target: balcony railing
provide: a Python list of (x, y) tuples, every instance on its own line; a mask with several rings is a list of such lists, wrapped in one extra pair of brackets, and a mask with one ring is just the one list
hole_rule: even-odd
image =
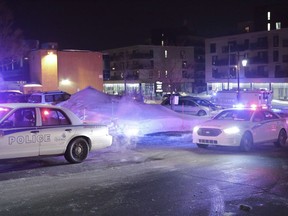
[(151, 52), (147, 53), (137, 53), (129, 54), (128, 58), (131, 59), (150, 59), (154, 58), (154, 57), (153, 53), (149, 53)]
[[(218, 79), (227, 79), (228, 77), (228, 73), (224, 71), (213, 71), (212, 73), (212, 77)], [(230, 77), (228, 78), (232, 79), (236, 79), (236, 74), (230, 73)]]
[(269, 73), (270, 72), (266, 71), (250, 70), (249, 71), (245, 71), (244, 73), (246, 78), (267, 78), (269, 77)]
[(275, 78), (287, 78), (288, 76), (288, 67), (287, 70), (283, 70), (275, 71)]

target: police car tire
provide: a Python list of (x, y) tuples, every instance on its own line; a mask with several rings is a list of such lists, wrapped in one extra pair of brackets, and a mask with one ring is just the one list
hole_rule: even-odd
[(252, 135), (249, 132), (245, 132), (241, 139), (240, 146), (240, 150), (243, 151), (248, 152), (252, 149), (253, 145), (253, 139)]
[(277, 147), (284, 147), (286, 143), (287, 137), (287, 132), (283, 129), (282, 128), (279, 132), (278, 138), (276, 142), (273, 144)]
[(68, 162), (73, 163), (80, 163), (84, 161), (87, 157), (89, 152), (89, 146), (87, 142), (84, 138), (77, 138), (73, 140), (69, 143), (69, 144), (64, 155), (65, 158)]

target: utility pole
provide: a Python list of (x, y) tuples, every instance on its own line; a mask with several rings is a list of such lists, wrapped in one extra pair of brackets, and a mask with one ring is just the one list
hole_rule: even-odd
[(231, 89), (230, 88), (229, 84), (230, 86), (230, 47), (231, 45), (228, 41), (228, 64), (227, 79), (227, 90)]

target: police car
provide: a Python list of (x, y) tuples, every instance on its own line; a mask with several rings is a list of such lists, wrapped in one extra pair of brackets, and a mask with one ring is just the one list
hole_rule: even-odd
[(276, 147), (281, 147), (286, 144), (287, 136), (287, 127), (286, 120), (272, 111), (267, 109), (247, 108), (233, 108), (229, 109), (226, 109), (217, 114), (213, 119), (206, 121), (193, 128), (193, 142), (199, 147), (205, 148), (211, 145), (220, 146), (239, 146), (242, 151), (250, 151), (254, 144), (259, 143), (263, 143), (274, 142)]
[(19, 103), (9, 103), (7, 104), (0, 104), (0, 159), (27, 157), (51, 155), (64, 155), (66, 160), (71, 163), (79, 163), (85, 160), (91, 150), (104, 148), (110, 146), (112, 143), (112, 138), (108, 132), (108, 127), (104, 125), (95, 125), (83, 124), (81, 120), (72, 112), (62, 107), (41, 104)]

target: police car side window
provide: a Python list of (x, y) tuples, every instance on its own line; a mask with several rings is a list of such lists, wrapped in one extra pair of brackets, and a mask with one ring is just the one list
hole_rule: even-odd
[(62, 111), (57, 109), (41, 108), (41, 113), (42, 125), (45, 126), (65, 125), (70, 125), (71, 123), (71, 121), (69, 119)]
[(33, 108), (21, 108), (23, 109), (18, 109), (13, 112), (5, 121), (4, 119), (5, 124), (0, 127), (34, 127), (36, 124), (36, 120), (35, 109)]
[(278, 117), (273, 113), (268, 111), (264, 111), (265, 120), (269, 120), (278, 119)]
[(255, 113), (253, 120), (253, 122), (260, 122), (264, 120), (264, 116), (262, 112), (259, 111)]

